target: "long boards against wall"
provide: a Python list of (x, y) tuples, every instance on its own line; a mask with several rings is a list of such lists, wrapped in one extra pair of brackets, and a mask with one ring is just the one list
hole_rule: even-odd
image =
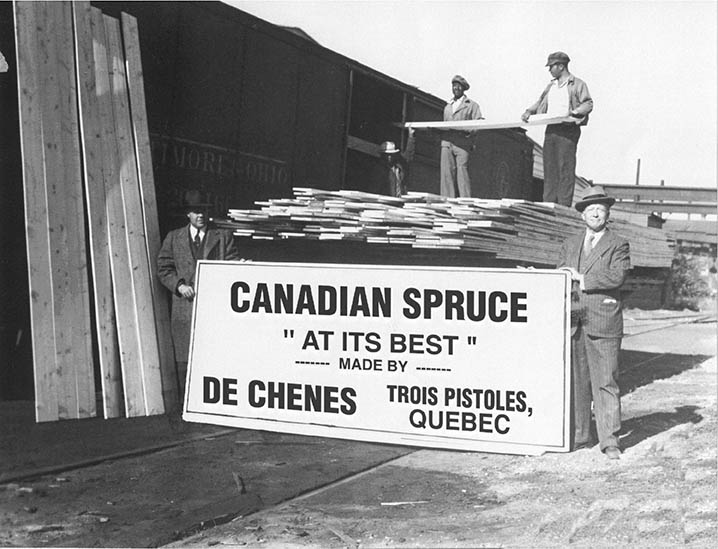
[(148, 136), (137, 21), (124, 13), (120, 20), (105, 15), (87, 2), (16, 2), (14, 6), (20, 119), (36, 410), (36, 421), (96, 417), (98, 401), (104, 418), (160, 414), (178, 403), (178, 393), (166, 298), (156, 281), (154, 265), (160, 241)]

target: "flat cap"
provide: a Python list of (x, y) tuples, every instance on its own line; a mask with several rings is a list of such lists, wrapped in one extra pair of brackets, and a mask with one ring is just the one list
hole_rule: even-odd
[(462, 86), (464, 90), (469, 90), (470, 86), (466, 79), (459, 75), (455, 75), (451, 80), (452, 84), (454, 83), (458, 83)]
[(547, 67), (552, 65), (556, 63), (561, 63), (565, 65), (570, 62), (570, 57), (565, 53), (560, 51), (556, 51), (558, 52), (551, 53), (548, 58), (546, 65)]

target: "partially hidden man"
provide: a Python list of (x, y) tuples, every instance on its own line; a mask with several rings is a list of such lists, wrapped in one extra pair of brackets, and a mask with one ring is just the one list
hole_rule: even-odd
[(390, 141), (383, 142), (380, 147), (380, 154), (386, 173), (386, 190), (388, 195), (394, 197), (400, 197), (408, 192), (410, 164), (413, 160), (415, 152), (415, 133), (413, 128), (409, 128), (407, 146), (404, 152), (399, 149), (394, 142)]
[[(474, 148), (476, 131), (448, 130), (439, 130), (442, 135), (440, 167), (441, 179), (441, 195), (449, 197), (471, 197), (471, 183), (469, 173), (469, 157)], [(444, 121), (458, 121), (483, 119), (479, 104), (467, 97), (465, 93), (470, 87), (468, 81), (460, 75), (455, 75), (452, 80), (452, 92), (453, 96), (444, 109), (443, 117)]]
[(520, 116), (525, 123), (532, 114), (546, 114), (552, 117), (572, 117), (572, 121), (559, 124), (550, 124), (546, 126), (543, 149), (544, 188), (543, 201), (555, 203), (570, 207), (573, 201), (575, 183), (576, 153), (582, 127), (588, 123), (589, 114), (593, 109), (593, 101), (585, 82), (570, 73), (568, 68), (570, 59), (566, 53), (558, 51), (549, 55), (546, 65), (551, 75), (552, 79), (542, 93), (537, 101)]
[(584, 448), (594, 445), (591, 433), (591, 402), (593, 401), (596, 430), (601, 451), (610, 459), (619, 459), (621, 452), (618, 436), (621, 425), (621, 413), (618, 380), (618, 361), (623, 329), (622, 304), (620, 290), (631, 267), (628, 242), (607, 227), (611, 207), (615, 201), (599, 185), (588, 189), (584, 198), (576, 203), (576, 209), (581, 212), (586, 230), (564, 242), (561, 250), (558, 267), (571, 273), (572, 283), (571, 345), (572, 349), (572, 388), (573, 450)]
[(200, 190), (190, 190), (185, 193), (183, 204), (183, 211), (189, 221), (187, 225), (169, 232), (166, 237), (159, 252), (157, 262), (160, 281), (172, 294), (171, 327), (180, 389), (183, 393), (187, 366), (191, 327), (192, 305), (195, 295), (194, 283), (197, 260), (201, 259), (222, 260), (238, 260), (239, 256), (230, 231), (219, 229), (210, 224), (208, 215), (210, 204), (202, 202)]

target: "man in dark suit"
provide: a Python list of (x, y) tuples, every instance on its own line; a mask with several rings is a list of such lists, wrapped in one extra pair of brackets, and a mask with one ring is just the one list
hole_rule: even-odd
[(168, 233), (163, 243), (157, 259), (159, 279), (172, 294), (171, 327), (180, 386), (183, 392), (187, 366), (192, 314), (192, 302), (195, 296), (194, 281), (197, 259), (228, 260), (238, 260), (239, 256), (230, 231), (218, 229), (209, 224), (208, 212), (210, 204), (202, 202), (199, 190), (189, 190), (184, 194), (183, 209), (189, 223)]
[(618, 359), (623, 329), (622, 308), (620, 290), (630, 268), (629, 243), (606, 227), (614, 199), (607, 196), (602, 187), (594, 186), (589, 189), (583, 199), (574, 205), (581, 213), (587, 229), (582, 233), (566, 240), (562, 247), (558, 267), (571, 272), (573, 301), (571, 325), (572, 336), (573, 418), (573, 450), (590, 446), (591, 401), (593, 400), (596, 425), (600, 448), (609, 459), (619, 459), (621, 452), (618, 441), (618, 433), (621, 427), (618, 379)]
[(410, 165), (413, 160), (415, 152), (415, 140), (414, 129), (410, 127), (406, 150), (402, 153), (396, 146), (394, 142), (390, 141), (383, 142), (380, 147), (380, 153), (387, 175), (387, 195), (394, 197), (400, 197), (407, 193), (410, 167)]

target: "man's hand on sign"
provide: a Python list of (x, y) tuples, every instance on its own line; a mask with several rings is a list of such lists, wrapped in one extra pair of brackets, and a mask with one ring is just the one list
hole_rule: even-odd
[(526, 123), (527, 122), (529, 121), (530, 113), (527, 111), (525, 111), (521, 116), (522, 121)]
[(180, 284), (177, 289), (178, 293), (183, 297), (189, 300), (191, 300), (195, 297), (195, 293), (193, 287), (186, 284)]
[(582, 284), (583, 279), (583, 275), (579, 273), (574, 268), (567, 266), (563, 266), (558, 269), (567, 272), (569, 272), (573, 281), (577, 281)]

